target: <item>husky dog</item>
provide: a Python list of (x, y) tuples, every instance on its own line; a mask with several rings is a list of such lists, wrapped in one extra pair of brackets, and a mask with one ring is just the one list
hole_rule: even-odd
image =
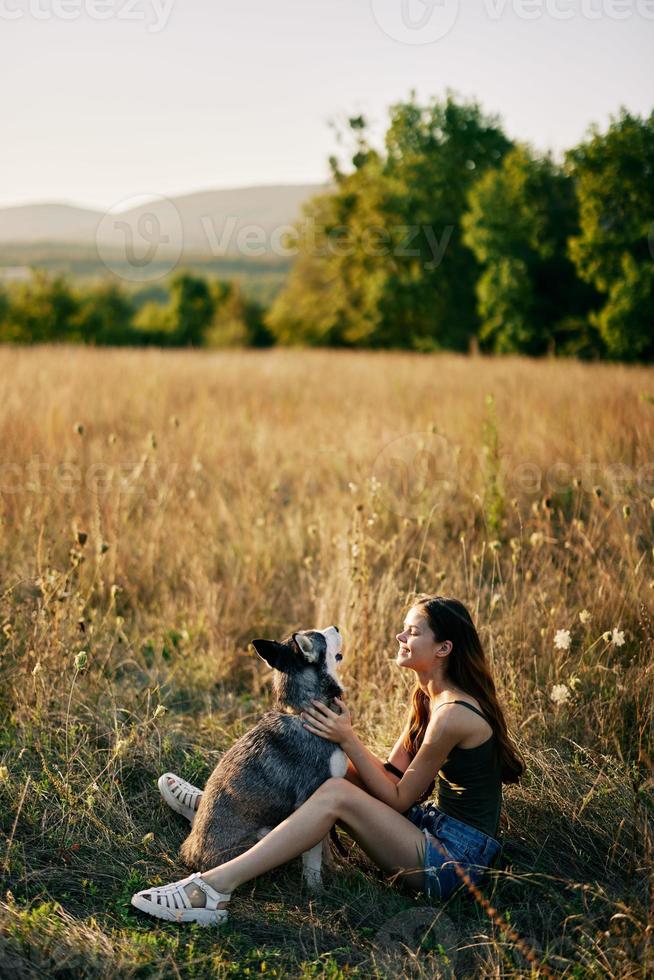
[[(334, 708), (333, 700), (344, 692), (337, 674), (337, 663), (342, 660), (340, 635), (337, 627), (331, 626), (325, 629), (296, 632), (282, 642), (260, 639), (252, 640), (256, 653), (274, 669), (273, 682), (276, 704), (275, 709), (267, 712), (256, 726), (236, 741), (222, 757), (208, 780), (192, 824), (192, 831), (181, 846), (181, 858), (187, 866), (202, 870), (216, 866), (243, 852), (298, 808), (328, 777), (343, 777), (347, 769), (347, 757), (337, 745), (309, 732), (304, 728), (299, 713), (312, 697)], [(303, 855), (304, 877), (311, 889), (320, 886), (322, 842)]]

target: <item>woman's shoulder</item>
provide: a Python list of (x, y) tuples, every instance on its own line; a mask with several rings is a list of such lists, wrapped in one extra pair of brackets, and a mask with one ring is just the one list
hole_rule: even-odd
[(485, 714), (477, 699), (467, 693), (448, 689), (440, 694), (438, 698), (432, 703), (431, 708), (432, 712), (446, 705), (452, 705), (456, 708), (461, 706), (462, 710), (466, 710), (461, 705), (462, 701), (483, 714)]
[(466, 693), (451, 691), (446, 691), (432, 704), (430, 717), (434, 718), (436, 713), (442, 714), (442, 710), (447, 705), (446, 710), (459, 729), (461, 738), (456, 747), (464, 749), (477, 747), (489, 738), (493, 733), (493, 729), (477, 699)]

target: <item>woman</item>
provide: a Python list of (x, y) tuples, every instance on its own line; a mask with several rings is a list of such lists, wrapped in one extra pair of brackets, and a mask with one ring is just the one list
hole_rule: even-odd
[[(220, 922), (228, 916), (225, 909), (234, 888), (304, 853), (323, 839), (337, 821), (381, 869), (400, 878), (407, 886), (444, 900), (461, 880), (461, 868), (476, 882), (502, 849), (497, 837), (502, 797), (502, 782), (518, 782), (525, 766), (509, 736), (480, 640), (467, 608), (456, 599), (425, 595), (414, 602), (398, 635), (397, 666), (415, 671), (417, 681), (406, 726), (384, 765), (361, 743), (352, 726), (349, 711), (341, 700), (339, 715), (315, 701), (303, 713), (305, 727), (317, 736), (339, 744), (350, 760), (345, 778), (329, 778), (307, 801), (246, 852), (219, 866), (160, 888), (149, 888), (133, 896), (132, 903), (153, 916), (177, 921)], [(438, 803), (421, 804), (438, 779)]]

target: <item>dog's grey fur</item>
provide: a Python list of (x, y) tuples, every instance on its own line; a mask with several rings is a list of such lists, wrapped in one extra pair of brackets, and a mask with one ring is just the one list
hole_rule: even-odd
[[(277, 709), (267, 712), (256, 726), (236, 741), (222, 757), (208, 780), (190, 833), (180, 849), (183, 861), (195, 870), (205, 870), (222, 863), (243, 852), (296, 809), (330, 776), (344, 776), (348, 760), (336, 744), (306, 731), (297, 713), (314, 698), (334, 708), (333, 699), (344, 693), (334, 669), (340, 656), (340, 637), (336, 626), (323, 630), (299, 631), (282, 642), (259, 639), (252, 641), (257, 653), (274, 669), (273, 684)], [(313, 849), (305, 855), (305, 877), (314, 886), (319, 882), (320, 860)]]

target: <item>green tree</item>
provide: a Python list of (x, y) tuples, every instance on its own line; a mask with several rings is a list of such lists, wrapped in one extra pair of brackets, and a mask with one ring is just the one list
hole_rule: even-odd
[(209, 285), (214, 307), (212, 320), (205, 333), (205, 341), (208, 347), (225, 347), (242, 346), (265, 347), (270, 346), (274, 341), (274, 337), (263, 321), (263, 307), (259, 303), (246, 299), (237, 283), (219, 280), (215, 280)]
[(623, 106), (617, 118), (613, 117), (606, 133), (601, 134), (596, 126), (591, 128), (589, 139), (567, 152), (566, 163), (576, 186), (580, 217), (580, 232), (571, 238), (569, 250), (580, 277), (595, 286), (604, 300), (603, 306), (590, 316), (605, 342), (609, 356), (620, 359), (651, 359), (654, 355), (654, 124), (654, 111), (645, 119), (633, 116)]
[(78, 313), (76, 317), (76, 331), (85, 343), (97, 345), (113, 345), (118, 346), (136, 343), (140, 340), (138, 332), (133, 330), (132, 321), (134, 312), (131, 302), (120, 286), (112, 282), (104, 282), (82, 294)]
[(206, 279), (186, 272), (180, 272), (172, 280), (170, 286), (170, 314), (174, 327), (174, 344), (185, 346), (199, 346), (203, 344), (205, 330), (209, 327), (214, 311), (214, 302)]
[[(572, 353), (591, 353), (598, 348), (599, 337), (592, 343), (592, 332), (578, 329), (596, 298), (594, 290), (581, 282), (567, 253), (567, 239), (578, 230), (578, 214), (573, 182), (549, 156), (537, 158), (526, 145), (518, 145), (508, 152), (500, 166), (485, 173), (468, 193), (469, 208), (462, 221), (464, 241), (474, 253), (482, 271), (476, 286), (479, 314), (481, 321), (480, 340), (493, 351), (541, 354), (554, 348)], [(575, 337), (569, 337), (572, 323), (576, 325)]]
[(486, 170), (497, 165), (511, 145), (494, 118), (484, 117), (477, 103), (457, 103), (449, 92), (445, 100), (419, 107), (413, 94), (409, 101), (392, 107), (383, 150), (377, 151), (368, 144), (366, 122), (360, 116), (348, 121), (355, 143), (349, 171), (343, 172), (334, 157), (331, 161), (335, 192), (318, 196), (308, 206), (294, 238), (300, 251), (286, 288), (278, 297), (267, 320), (280, 341), (368, 346), (466, 349), (478, 326), (473, 287), (479, 270), (474, 256), (461, 239), (461, 220), (470, 186)]
[(79, 299), (63, 275), (50, 276), (42, 270), (35, 269), (30, 280), (12, 285), (9, 295), (10, 302), (3, 330), (3, 339), (18, 342), (29, 343), (52, 342), (80, 339), (77, 324), (79, 309)]

